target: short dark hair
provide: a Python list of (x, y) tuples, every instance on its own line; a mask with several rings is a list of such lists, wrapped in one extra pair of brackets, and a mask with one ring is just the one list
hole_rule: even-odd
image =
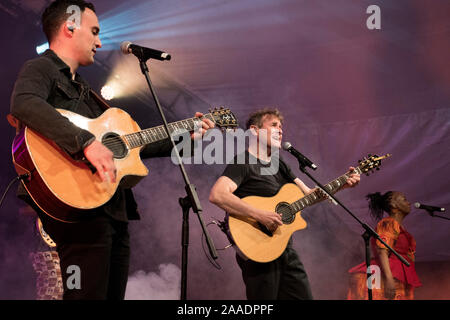
[(95, 8), (93, 4), (82, 0), (56, 0), (47, 7), (43, 13), (42, 18), (42, 22), (43, 30), (46, 36), (49, 43), (51, 42), (57, 33), (61, 25), (70, 17), (71, 13), (67, 13), (67, 8), (72, 5), (77, 5), (83, 13), (87, 7), (95, 13)]
[(282, 123), (284, 119), (284, 118), (279, 110), (275, 108), (266, 108), (255, 111), (251, 114), (250, 115), (248, 120), (247, 121), (246, 125), (246, 129), (249, 129), (251, 125), (256, 125), (259, 129), (262, 125), (262, 122), (264, 117), (268, 115), (274, 116), (278, 118)]

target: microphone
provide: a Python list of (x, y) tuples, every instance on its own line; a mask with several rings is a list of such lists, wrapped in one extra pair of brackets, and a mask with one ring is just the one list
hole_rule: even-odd
[(145, 61), (151, 58), (154, 59), (163, 61), (165, 60), (169, 60), (171, 59), (171, 55), (165, 52), (160, 51), (155, 49), (143, 47), (132, 43), (129, 41), (125, 41), (121, 43), (121, 51), (125, 54), (133, 53), (131, 54), (133, 54), (141, 60), (145, 60)]
[(318, 169), (317, 168), (317, 166), (311, 161), (307, 158), (301, 153), (293, 147), (292, 146), (290, 142), (285, 142), (282, 144), (282, 148), (290, 153), (294, 156), (304, 165), (309, 167), (314, 170)]
[(416, 208), (421, 209), (428, 210), (426, 211), (432, 212), (436, 211), (440, 212), (444, 212), (445, 210), (445, 208), (432, 206), (421, 204), (418, 202), (417, 201), (414, 205)]

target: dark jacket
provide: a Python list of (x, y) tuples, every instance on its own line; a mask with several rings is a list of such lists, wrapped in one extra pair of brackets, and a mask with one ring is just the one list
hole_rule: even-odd
[[(89, 118), (95, 118), (103, 113), (104, 107), (93, 94), (87, 82), (78, 73), (73, 81), (69, 67), (51, 50), (48, 50), (37, 58), (27, 61), (22, 68), (15, 84), (11, 99), (11, 114), (25, 125), (33, 129), (53, 141), (75, 159), (81, 159), (84, 149), (95, 137), (89, 131), (79, 128), (58, 112), (55, 108), (66, 109)], [(131, 190), (119, 187), (116, 193), (110, 201), (100, 208), (98, 212), (103, 212), (118, 220), (125, 221), (129, 219), (138, 219), (137, 206)], [(166, 156), (170, 155), (171, 148), (170, 141), (166, 140), (150, 144), (143, 148), (141, 152), (141, 157), (145, 158)], [(25, 195), (26, 191), (23, 187), (19, 189), (19, 196)]]

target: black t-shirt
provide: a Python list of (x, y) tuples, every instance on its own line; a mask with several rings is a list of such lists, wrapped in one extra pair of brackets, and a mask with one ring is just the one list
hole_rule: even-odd
[[(292, 172), (288, 165), (284, 162), (282, 158), (278, 158), (279, 162), (277, 164), (277, 158), (274, 158), (268, 163), (263, 162), (255, 157), (246, 150), (245, 154), (238, 155), (234, 158), (232, 163), (228, 164), (222, 175), (226, 176), (232, 180), (237, 184), (238, 188), (234, 191), (234, 195), (240, 198), (253, 195), (267, 197), (276, 195), (276, 194), (285, 183), (293, 183), (296, 177)], [(275, 170), (270, 171), (270, 167)]]

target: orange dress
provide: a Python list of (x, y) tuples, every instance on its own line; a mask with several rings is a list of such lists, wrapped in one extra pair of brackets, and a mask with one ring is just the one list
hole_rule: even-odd
[[(422, 285), (418, 277), (414, 266), (416, 243), (413, 237), (393, 218), (388, 217), (381, 220), (377, 226), (376, 231), (384, 241), (396, 251), (410, 263), (409, 267), (405, 265), (393, 254), (389, 254), (389, 263), (391, 271), (396, 283), (396, 291), (394, 300), (414, 300), (414, 288)], [(366, 271), (367, 270), (366, 263), (362, 263), (349, 270), (350, 276), (350, 284), (348, 292), (347, 299), (352, 300), (368, 300), (367, 276)], [(371, 265), (381, 266), (376, 248), (387, 248), (379, 241), (371, 237), (372, 255)], [(384, 293), (384, 280), (382, 275), (381, 280), (381, 284), (379, 288), (372, 288), (372, 296), (373, 300), (386, 300)]]

